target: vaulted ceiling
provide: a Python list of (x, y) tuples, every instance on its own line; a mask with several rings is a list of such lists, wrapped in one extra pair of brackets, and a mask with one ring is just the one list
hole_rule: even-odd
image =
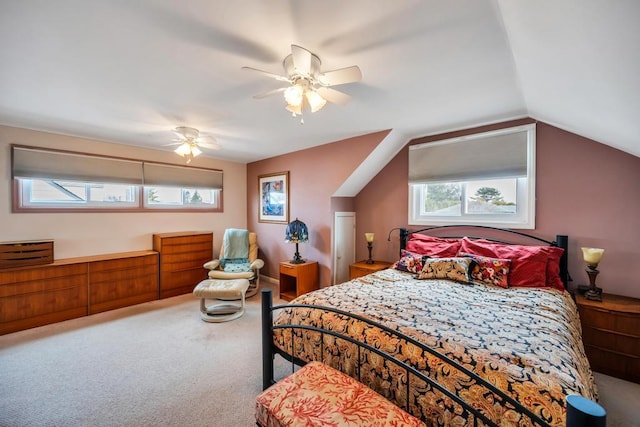
[[(171, 130), (177, 126), (191, 126), (216, 139), (221, 149), (206, 151), (204, 155), (239, 162), (248, 162), (387, 128), (411, 137), (528, 116), (640, 156), (640, 2), (633, 0), (400, 0), (313, 1), (309, 0), (117, 0), (101, 1), (69, 0), (10, 0), (0, 2), (0, 124), (166, 150), (175, 137)], [(301, 45), (319, 56), (324, 71), (358, 64), (364, 75), (361, 82), (336, 87), (354, 98), (345, 106), (329, 104), (317, 113), (305, 113), (303, 126), (285, 110), (282, 94), (255, 100), (253, 95), (283, 86), (281, 82), (241, 69), (244, 65), (281, 74), (283, 58), (291, 52), (291, 44)]]

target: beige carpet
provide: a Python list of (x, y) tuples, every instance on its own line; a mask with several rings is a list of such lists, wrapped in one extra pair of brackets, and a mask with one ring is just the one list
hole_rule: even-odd
[[(254, 398), (261, 391), (260, 306), (259, 296), (249, 299), (247, 313), (241, 318), (231, 322), (217, 324), (201, 322), (199, 315), (199, 301), (190, 295), (184, 295), (7, 335), (0, 337), (0, 426), (209, 426), (230, 427), (254, 425)], [(609, 426), (639, 426), (640, 386), (599, 375), (605, 408), (609, 406)], [(280, 375), (284, 375), (289, 364), (277, 363)]]

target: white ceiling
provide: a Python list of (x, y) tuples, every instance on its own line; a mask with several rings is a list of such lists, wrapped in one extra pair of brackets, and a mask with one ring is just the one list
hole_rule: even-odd
[[(95, 0), (1, 0), (0, 5), (0, 124), (168, 150), (176, 126), (192, 126), (215, 138), (222, 149), (205, 153), (220, 159), (249, 162), (329, 142), (386, 129), (412, 137), (525, 116), (529, 116), (640, 156), (640, 2), (636, 0), (348, 0), (232, 0)], [(336, 87), (354, 97), (347, 106), (327, 105), (321, 112), (305, 114), (304, 126), (284, 110), (284, 99), (279, 95), (257, 100), (251, 96), (282, 86), (276, 81), (240, 68), (245, 65), (279, 74), (291, 44), (299, 44), (321, 57), (323, 72), (357, 64), (363, 72), (362, 82)]]

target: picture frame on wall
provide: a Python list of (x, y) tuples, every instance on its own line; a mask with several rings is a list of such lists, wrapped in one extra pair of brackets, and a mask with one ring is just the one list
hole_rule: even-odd
[(288, 223), (289, 217), (289, 171), (263, 175), (258, 175), (259, 195), (259, 210), (258, 221), (269, 223)]

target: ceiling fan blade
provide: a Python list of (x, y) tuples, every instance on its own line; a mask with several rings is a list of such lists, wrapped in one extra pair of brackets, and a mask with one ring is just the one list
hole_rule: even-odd
[(293, 64), (294, 68), (298, 74), (305, 76), (309, 76), (311, 73), (311, 66), (312, 56), (311, 52), (306, 49), (296, 45), (291, 45)]
[(216, 150), (220, 149), (221, 147), (219, 144), (215, 143), (210, 143), (199, 142), (197, 145), (204, 148)]
[(260, 73), (275, 79), (279, 81), (290, 82), (289, 78), (285, 77), (286, 76), (279, 75), (251, 67), (243, 66), (242, 69), (253, 71)]
[(340, 105), (345, 105), (351, 100), (351, 96), (337, 90), (326, 87), (321, 87), (316, 90), (324, 99), (330, 102)]
[(283, 92), (287, 89), (285, 88), (279, 88), (263, 93), (252, 96), (256, 99), (261, 99), (278, 93)]
[(318, 76), (318, 81), (324, 86), (332, 86), (361, 81), (362, 77), (361, 71), (358, 66), (351, 66), (345, 68), (329, 71), (322, 73)]

